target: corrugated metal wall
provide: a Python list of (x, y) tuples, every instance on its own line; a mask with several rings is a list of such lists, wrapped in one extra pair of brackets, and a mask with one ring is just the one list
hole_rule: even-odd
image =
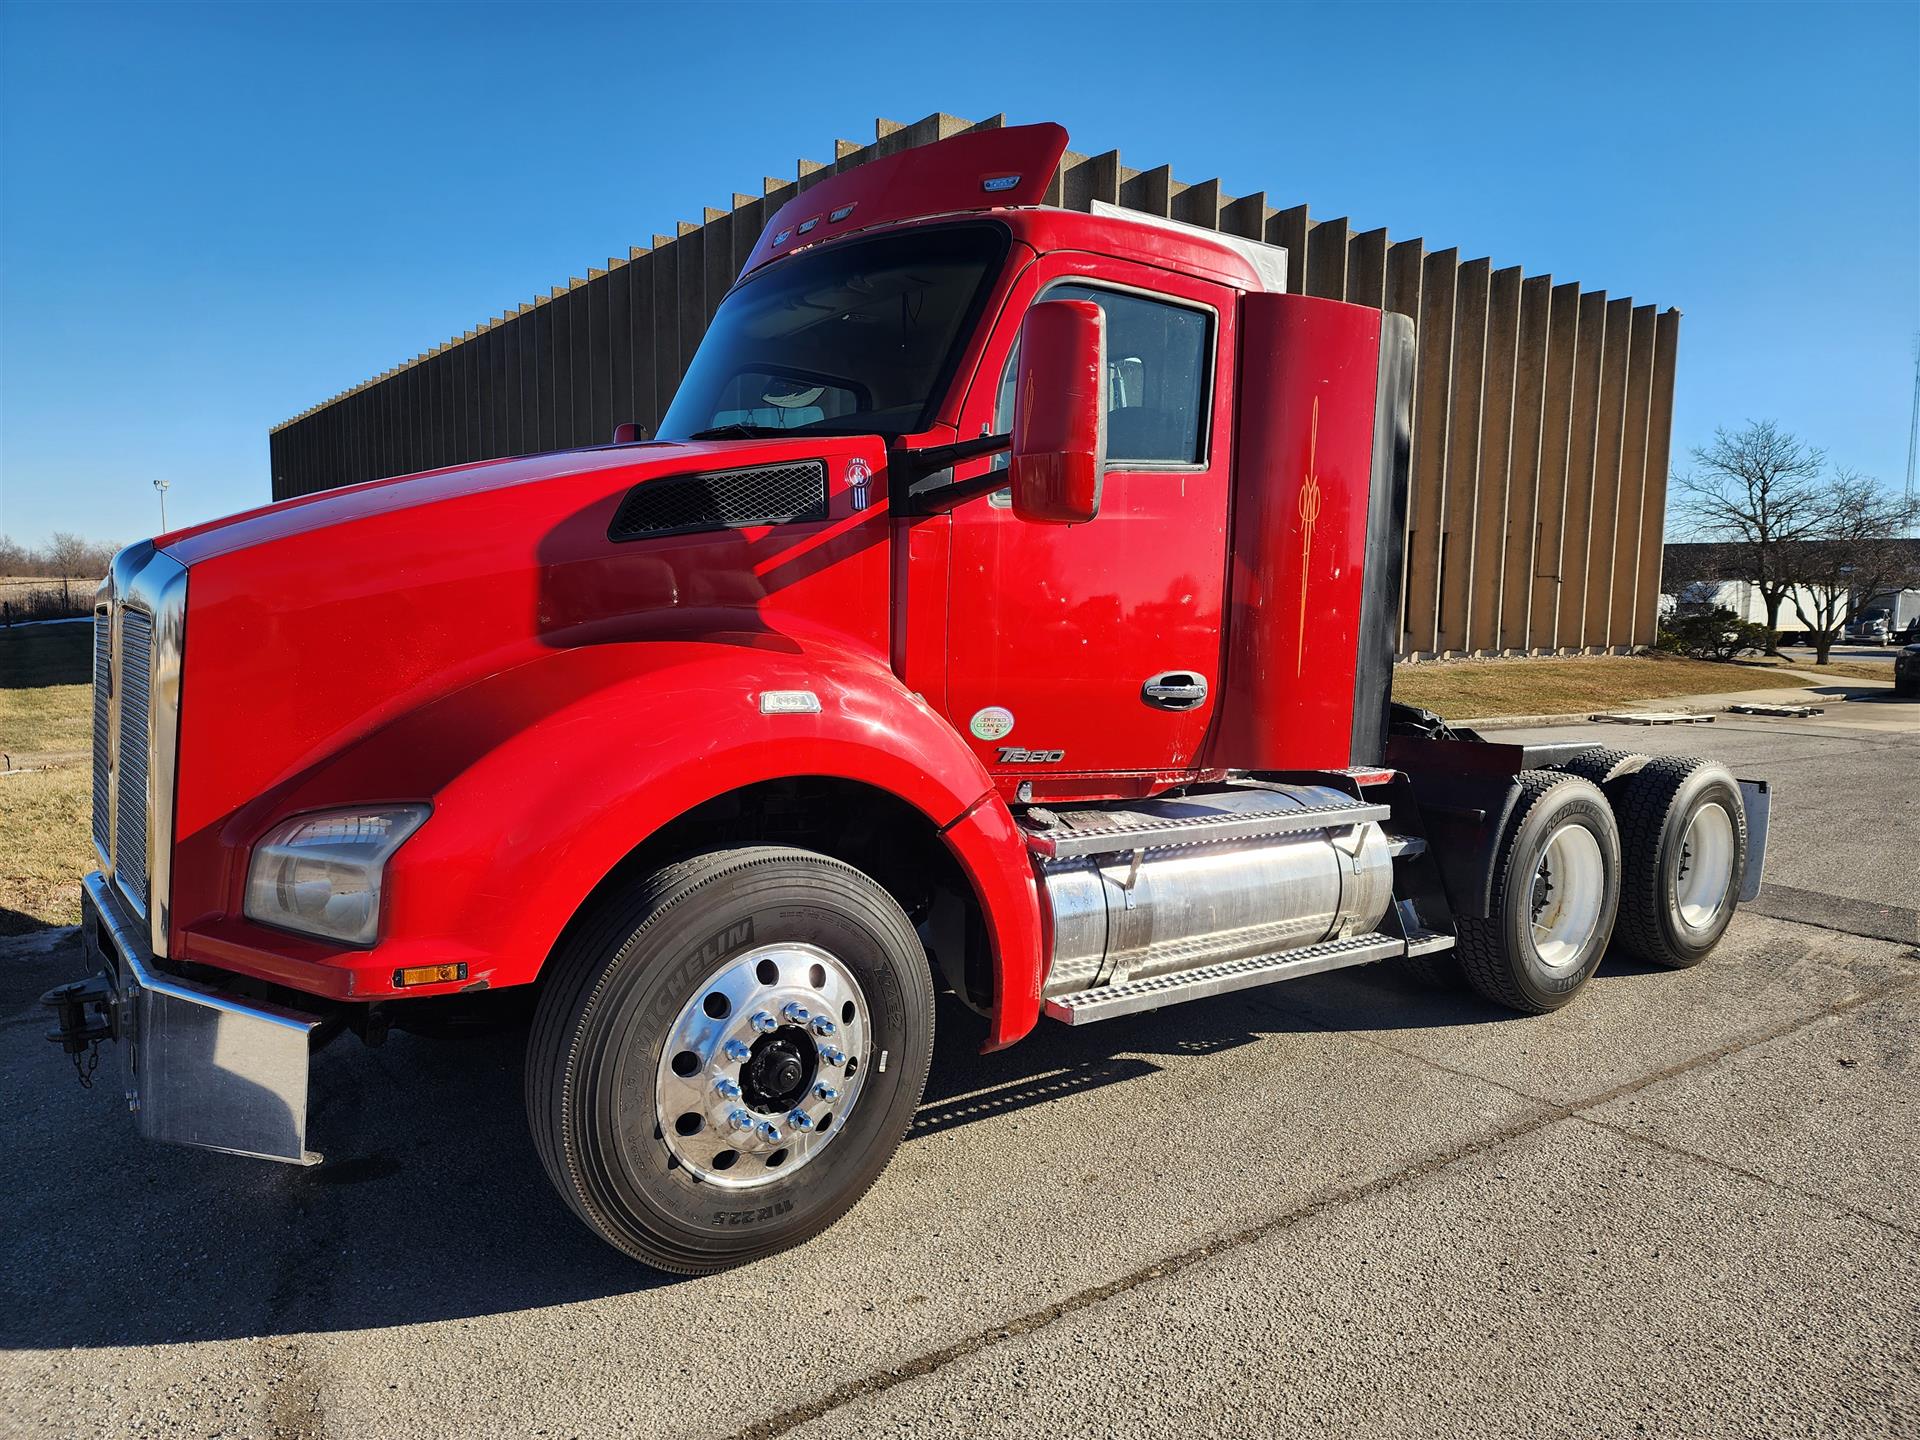
[[(1419, 328), (1403, 653), (1417, 655), (1592, 649), (1650, 643), (1655, 632), (1679, 314), (1473, 258), (1414, 239), (1392, 242), (1384, 228), (1355, 232), (1346, 218), (1313, 221), (1305, 204), (1276, 210), (1261, 193), (1231, 198), (1215, 180), (1179, 183), (1165, 166), (1136, 171), (1112, 152), (1065, 156), (1050, 200), (1083, 211), (1096, 199), (1286, 246), (1295, 290), (1404, 312)], [(276, 427), (269, 438), (275, 499), (464, 461), (604, 442), (621, 421), (656, 426), (711, 316), (771, 215), (815, 180), (882, 155), (999, 123), (936, 115), (907, 126), (879, 120), (872, 145), (838, 140), (833, 164), (800, 160), (795, 180), (766, 179), (762, 197), (744, 196), (579, 277)]]

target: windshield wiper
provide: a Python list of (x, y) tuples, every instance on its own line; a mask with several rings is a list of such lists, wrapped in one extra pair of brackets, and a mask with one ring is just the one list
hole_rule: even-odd
[(694, 432), (686, 438), (696, 441), (736, 438), (756, 438), (777, 437), (795, 433), (796, 427), (777, 427), (735, 422)]

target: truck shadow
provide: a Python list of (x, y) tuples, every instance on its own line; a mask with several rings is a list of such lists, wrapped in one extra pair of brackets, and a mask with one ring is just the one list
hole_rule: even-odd
[[(98, 1085), (83, 1092), (40, 1038), (39, 1015), (19, 1008), (0, 1027), (0, 1071), (12, 1092), (38, 1100), (3, 1121), (0, 1197), (10, 1221), (0, 1241), (0, 1345), (29, 1350), (156, 1344), (374, 1328), (527, 1310), (643, 1292), (681, 1282), (626, 1261), (589, 1234), (555, 1197), (526, 1137), (520, 1092), (523, 1031), (445, 1041), (397, 1034), (378, 1050), (345, 1039), (317, 1056), (310, 1143), (352, 1140), (308, 1170), (138, 1142), (118, 1109), (117, 1056), (104, 1054)], [(1468, 1024), (1500, 1013), (1458, 996), (1410, 991), (1405, 978), (1371, 978), (1361, 990), (1331, 975), (1295, 985), (1312, 1011), (1242, 994), (1183, 1006), (1177, 1026), (1151, 1013), (1076, 1031), (1048, 1024), (1008, 1052), (977, 1054), (982, 1022), (945, 996), (937, 1019), (942, 1039), (908, 1146), (970, 1124), (1151, 1076), (1169, 1060), (1235, 1049), (1292, 1032), (1388, 1024)], [(78, 956), (63, 949), (10, 975), (9, 996), (72, 976)]]

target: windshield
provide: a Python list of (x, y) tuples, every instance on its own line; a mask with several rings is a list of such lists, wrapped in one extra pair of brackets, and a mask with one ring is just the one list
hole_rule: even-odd
[(895, 234), (800, 254), (771, 266), (732, 292), (721, 305), (659, 428), (659, 438), (671, 440), (786, 432), (903, 434), (927, 428), (1009, 239), (1000, 226), (972, 225)]

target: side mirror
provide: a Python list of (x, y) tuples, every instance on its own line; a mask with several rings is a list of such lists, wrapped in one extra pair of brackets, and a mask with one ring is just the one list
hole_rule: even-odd
[(1021, 325), (1009, 472), (1013, 511), (1023, 519), (1046, 523), (1086, 523), (1097, 516), (1107, 453), (1106, 376), (1106, 335), (1104, 311), (1088, 300), (1057, 300), (1034, 304)]

